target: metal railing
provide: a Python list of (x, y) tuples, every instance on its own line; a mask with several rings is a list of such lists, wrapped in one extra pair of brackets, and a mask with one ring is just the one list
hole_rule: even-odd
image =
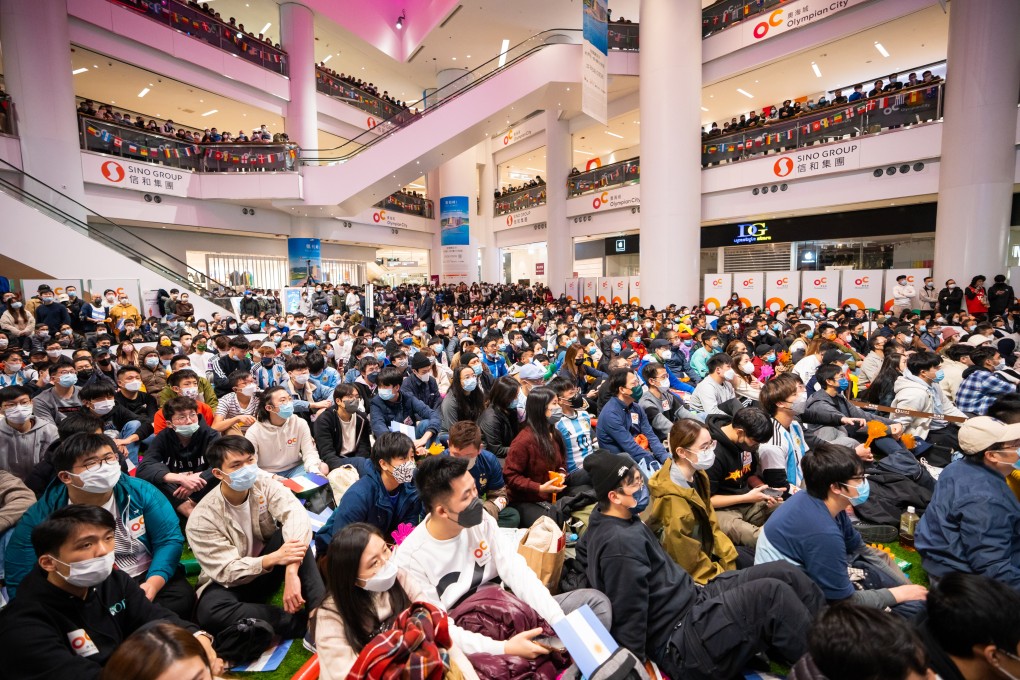
[(229, 302), (213, 292), (212, 288), (230, 289), (224, 284), (208, 277), (206, 273), (198, 271), (137, 234), (100, 215), (77, 201), (1, 159), (0, 160), (0, 191), (46, 214), (53, 219), (114, 250), (165, 278), (183, 290), (187, 290), (227, 310), (231, 310)]
[(533, 54), (550, 45), (563, 44), (580, 44), (581, 33), (580, 29), (550, 29), (539, 33), (487, 61), (441, 88), (428, 92), (428, 102), (424, 99), (407, 104), (413, 109), (419, 109), (419, 113), (408, 115), (406, 111), (378, 122), (373, 131), (367, 131), (339, 146), (326, 149), (302, 149), (300, 162), (312, 164), (345, 162), (409, 124), (442, 108), (445, 104)]
[(704, 38), (743, 21), (748, 18), (768, 11), (777, 6), (789, 2), (789, 0), (721, 0), (702, 10), (702, 34)]
[(639, 24), (635, 23), (628, 23), (610, 22), (608, 25), (608, 48), (613, 49), (627, 51), (639, 51)]
[(390, 195), (381, 201), (375, 204), (375, 207), (404, 214), (413, 215), (425, 218), (430, 219), (434, 216), (434, 205), (432, 200), (422, 197), (399, 192)]
[(271, 71), (285, 75), (289, 73), (287, 53), (247, 33), (239, 26), (233, 26), (177, 0), (107, 0), (113, 3), (129, 8), (151, 19), (206, 43), (236, 55)]
[[(794, 118), (788, 118), (732, 134), (702, 139), (702, 165), (706, 166), (790, 150), (844, 138), (876, 133), (886, 129), (918, 124), (939, 119), (942, 115), (943, 81), (930, 85), (881, 94), (876, 96), (804, 113)], [(835, 158), (834, 163), (843, 159)]]
[(567, 177), (568, 197), (577, 196), (613, 187), (640, 183), (640, 157), (636, 157)]
[(547, 200), (547, 188), (545, 183), (533, 187), (522, 189), (512, 193), (504, 193), (494, 199), (494, 211), (496, 215), (502, 215), (546, 204)]
[(170, 136), (133, 127), (118, 124), (79, 114), (79, 135), (81, 149), (123, 157), (131, 160), (151, 163), (200, 172), (288, 172), (296, 170), (297, 146), (290, 144), (256, 143), (228, 144), (198, 144), (182, 141)]
[(392, 119), (397, 122), (410, 120), (412, 116), (410, 111), (369, 93), (316, 66), (316, 87), (317, 91), (344, 102), (369, 113), (380, 122), (387, 119)]

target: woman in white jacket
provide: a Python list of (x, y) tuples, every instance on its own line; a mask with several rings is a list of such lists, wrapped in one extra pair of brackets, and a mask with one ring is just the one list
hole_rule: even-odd
[(245, 437), (255, 446), (258, 468), (278, 476), (290, 478), (299, 476), (306, 471), (327, 475), (329, 471), (327, 465), (320, 460), (308, 423), (300, 417), (294, 417), (294, 406), (291, 396), (283, 386), (273, 386), (261, 393), (255, 423), (248, 428)]

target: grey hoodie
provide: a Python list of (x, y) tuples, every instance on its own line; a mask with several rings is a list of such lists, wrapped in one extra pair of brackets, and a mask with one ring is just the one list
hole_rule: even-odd
[(32, 415), (31, 420), (32, 425), (28, 432), (22, 433), (12, 428), (5, 419), (0, 421), (0, 468), (10, 472), (23, 481), (39, 461), (51, 443), (59, 438), (57, 427), (51, 421)]

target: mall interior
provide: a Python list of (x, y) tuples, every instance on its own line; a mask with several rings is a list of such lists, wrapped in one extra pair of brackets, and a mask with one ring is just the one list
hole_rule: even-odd
[[(318, 240), (323, 278), (334, 283), (513, 282), (546, 284), (557, 296), (576, 281), (639, 277), (643, 301), (657, 305), (706, 298), (706, 276), (738, 272), (930, 269), (938, 281), (1007, 271), (1020, 264), (1020, 225), (1017, 96), (1020, 45), (1009, 22), (998, 19), (1015, 1), (880, 0), (757, 2), (614, 0), (609, 5), (608, 48), (593, 72), (582, 33), (582, 2), (461, 5), (455, 0), (359, 3), (355, 9), (323, 0), (213, 0), (208, 13), (178, 0), (76, 0), (24, 3), (0, 2), (3, 104), (0, 122), (0, 200), (7, 225), (0, 267), (8, 278), (140, 279), (142, 289), (185, 286), (194, 291), (289, 286), (288, 245)], [(443, 200), (463, 228), (444, 237)], [(232, 136), (203, 145), (213, 127)], [(249, 130), (264, 130), (266, 139), (250, 142)], [(784, 101), (800, 111), (787, 121)]]

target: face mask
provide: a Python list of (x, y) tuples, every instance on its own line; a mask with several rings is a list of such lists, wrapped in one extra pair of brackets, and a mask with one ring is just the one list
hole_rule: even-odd
[(13, 425), (20, 425), (25, 423), (33, 414), (33, 408), (32, 404), (26, 404), (7, 408), (4, 413), (6, 420)]
[(712, 467), (715, 461), (715, 452), (714, 447), (706, 451), (698, 451), (695, 461), (687, 460), (695, 470), (706, 470)]
[(742, 372), (748, 375), (754, 373), (754, 366), (752, 362), (744, 362), (740, 367)]
[(58, 379), (58, 384), (62, 387), (67, 388), (73, 386), (77, 383), (77, 375), (73, 373), (66, 373), (61, 375)]
[(392, 558), (381, 567), (377, 573), (368, 579), (364, 579), (363, 589), (370, 592), (380, 593), (388, 591), (394, 584), (398, 571), (396, 563)]
[(288, 347), (287, 348), (283, 348), (281, 351), (283, 354), (288, 356), (292, 354), (294, 348)]
[(562, 410), (557, 408), (547, 417), (549, 423), (554, 426), (564, 417)]
[(183, 396), (186, 396), (195, 399), (199, 396), (199, 391), (197, 387), (188, 387), (186, 388), (182, 388), (181, 392)]
[(938, 369), (934, 379), (934, 382), (939, 382), (943, 381), (945, 376), (944, 374), (944, 370), (942, 369)]
[(956, 288), (956, 284), (948, 284), (948, 289), (952, 290)]
[(252, 487), (258, 476), (258, 469), (256, 465), (246, 465), (231, 472), (228, 476), (226, 483), (232, 490), (240, 492), (247, 491)]
[(67, 294), (69, 298), (73, 299), (77, 297), (77, 295), (76, 291), (66, 291)]
[(55, 560), (71, 568), (68, 576), (59, 575), (70, 585), (89, 588), (99, 585), (107, 579), (112, 572), (115, 560), (115, 554), (112, 550), (105, 555), (68, 564), (57, 560)]
[(614, 353), (618, 353), (620, 352), (622, 348), (620, 344), (620, 343), (615, 342), (613, 343), (612, 344), (612, 352)]
[(391, 474), (396, 481), (401, 484), (410, 483), (413, 479), (416, 468), (415, 462), (413, 460), (409, 460), (391, 469)]
[(474, 391), (477, 386), (477, 379), (472, 377), (462, 382), (462, 386), (465, 392), (469, 393)]
[(4, 349), (8, 346), (9, 342), (6, 338), (0, 338), (0, 349)]
[(628, 508), (632, 516), (636, 516), (646, 509), (650, 500), (650, 494), (646, 483), (636, 492), (632, 496), (636, 502), (635, 506)]
[(74, 485), (83, 491), (90, 493), (106, 493), (113, 489), (119, 481), (121, 476), (121, 469), (119, 463), (108, 462), (104, 462), (95, 470), (88, 470), (76, 476), (81, 480), (81, 486)]
[(309, 375), (305, 374), (294, 374), (292, 377), (295, 384), (300, 385), (305, 385), (309, 379)]
[[(723, 374), (723, 378), (728, 381), (733, 380), (735, 376), (735, 372), (732, 368), (728, 368)], [(752, 367), (753, 369), (753, 364)]]
[(839, 494), (849, 499), (852, 506), (859, 506), (863, 504), (868, 500), (870, 493), (870, 485), (868, 480), (864, 479), (862, 483), (857, 488), (857, 497), (852, 498), (843, 494)]
[(475, 497), (467, 507), (457, 515), (456, 523), (462, 527), (469, 529), (478, 525), (482, 522), (483, 517), (484, 507), (479, 498)]
[(113, 399), (109, 399), (93, 403), (93, 408), (98, 414), (103, 415), (108, 414), (114, 408), (115, 402)]
[(663, 361), (667, 361), (671, 359), (672, 358), (672, 354), (671, 350), (668, 349), (661, 351), (660, 356)]
[(132, 380), (127, 382), (126, 382), (124, 386), (127, 391), (132, 392), (138, 392), (141, 388), (142, 384), (142, 380)]
[(391, 388), (379, 388), (378, 393), (379, 397), (385, 401), (389, 401), (393, 399), (394, 395), (394, 390)]
[(190, 437), (198, 431), (199, 427), (199, 423), (191, 423), (193, 424), (182, 425), (174, 427), (175, 432), (179, 435), (185, 437)]
[(294, 413), (294, 406), (292, 402), (287, 402), (277, 407), (276, 415), (285, 420), (291, 417)]
[(13, 309), (20, 309), (23, 305), (23, 303), (19, 302), (14, 302), (10, 304)]
[(359, 410), (359, 406), (358, 402), (345, 402), (343, 405), (344, 410), (349, 414), (353, 415)]
[(432, 349), (437, 355), (441, 353), (443, 350), (443, 346), (440, 344), (434, 344), (436, 345), (432, 345)]
[(776, 360), (776, 356), (771, 354), (764, 357), (764, 360), (768, 363), (774, 363)]
[(49, 358), (53, 359), (57, 358), (61, 354), (60, 350), (47, 350), (46, 353)]
[(693, 345), (693, 339), (687, 338), (689, 339), (685, 339), (681, 342), (686, 346), (689, 347)]
[(844, 377), (840, 377), (838, 381), (838, 391), (845, 391), (849, 387), (849, 383), (848, 379)]
[(631, 388), (631, 392), (630, 397), (635, 401), (639, 400), (643, 394), (643, 386), (639, 384)]

